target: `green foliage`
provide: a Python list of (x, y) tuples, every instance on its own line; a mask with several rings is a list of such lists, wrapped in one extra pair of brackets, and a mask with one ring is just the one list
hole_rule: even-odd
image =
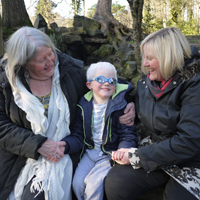
[(149, 4), (145, 6), (143, 20), (142, 29), (143, 27), (143, 32), (146, 34), (151, 34), (149, 33), (153, 32), (153, 28), (155, 25), (156, 24), (152, 21), (156, 18), (152, 13), (153, 13), (153, 9), (151, 8), (150, 4)]
[(96, 8), (97, 4), (95, 4), (91, 6), (92, 7), (88, 9), (87, 16), (88, 18), (92, 19), (95, 13)]
[(72, 0), (71, 6), (73, 11), (73, 15), (74, 14), (80, 14), (82, 10), (81, 5), (82, 0), (77, 0), (77, 13), (76, 13), (75, 4), (75, 0)]
[(163, 19), (161, 18), (155, 18), (154, 23), (154, 24), (153, 28), (154, 32), (160, 30), (160, 29), (164, 28), (163, 23)]
[(198, 22), (195, 20), (193, 19), (187, 22), (183, 21), (178, 23), (178, 27), (182, 32), (184, 35), (197, 35), (199, 34), (198, 25), (197, 27)]
[(60, 51), (65, 52), (66, 52), (67, 48), (67, 45), (64, 44), (62, 39), (62, 35), (61, 34), (57, 34), (53, 33), (49, 35), (49, 36), (55, 45)]
[(55, 16), (52, 11), (53, 9), (57, 7), (57, 4), (51, 0), (39, 0), (35, 8), (36, 10), (35, 14), (36, 16), (40, 13), (48, 24), (49, 24), (54, 21)]
[(124, 24), (126, 20), (126, 25), (127, 23), (127, 19), (128, 11), (125, 6), (121, 6), (120, 3), (119, 5), (117, 0), (116, 2), (112, 4), (112, 6), (111, 11), (113, 15), (115, 18), (116, 19), (121, 23)]
[(176, 23), (178, 23), (178, 18), (180, 15), (182, 11), (185, 7), (186, 6), (186, 2), (183, 0), (169, 0), (171, 7), (170, 12), (172, 21)]
[(117, 0), (116, 2), (112, 4), (111, 11), (114, 17), (118, 20), (120, 20), (120, 18), (121, 18), (123, 14), (128, 14), (128, 10), (125, 9), (125, 6), (121, 6), (120, 3), (119, 5)]
[[(168, 0), (166, 1), (169, 8), (168, 12), (170, 13), (170, 17), (168, 19), (167, 17), (163, 18), (161, 16), (166, 16), (166, 14), (164, 15), (160, 12), (160, 14), (158, 9), (154, 4), (154, 9), (152, 9), (150, 5), (152, 5), (150, 1), (151, 0), (146, 0), (145, 4), (144, 5), (143, 18), (143, 22), (142, 26), (144, 34), (149, 34), (165, 27), (169, 27), (174, 26), (178, 28), (182, 31), (182, 33), (186, 35), (190, 35), (199, 34), (199, 29), (198, 18), (194, 19), (194, 8), (189, 5), (189, 1), (185, 0)], [(163, 8), (166, 4), (162, 4)]]
[(121, 6), (120, 3), (119, 5), (117, 0), (116, 2), (112, 4), (112, 9), (111, 7), (112, 13), (116, 14), (122, 11), (122, 12), (125, 10), (125, 6)]

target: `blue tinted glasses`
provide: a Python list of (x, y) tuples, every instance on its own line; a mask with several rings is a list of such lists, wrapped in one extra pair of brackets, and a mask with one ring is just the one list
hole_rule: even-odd
[(116, 85), (117, 83), (117, 79), (113, 77), (111, 77), (108, 79), (103, 76), (99, 76), (93, 79), (90, 79), (89, 82), (93, 81), (94, 80), (95, 80), (100, 83), (102, 84), (106, 82), (107, 82), (112, 85)]

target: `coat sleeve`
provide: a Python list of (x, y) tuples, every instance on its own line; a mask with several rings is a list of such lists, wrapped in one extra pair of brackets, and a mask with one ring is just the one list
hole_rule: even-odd
[(72, 133), (61, 140), (66, 142), (65, 153), (66, 154), (71, 154), (75, 153), (79, 151), (83, 148), (84, 142), (84, 133), (82, 109), (78, 106), (77, 107), (76, 114), (76, 118), (75, 123), (71, 132)]
[(116, 118), (117, 124), (117, 132), (119, 136), (119, 142), (118, 149), (122, 148), (126, 148), (137, 147), (138, 143), (138, 136), (136, 132), (136, 126), (134, 125), (130, 126), (123, 124), (122, 125), (119, 121), (119, 116), (123, 115), (123, 110), (120, 111), (119, 110)]
[[(11, 104), (13, 103), (5, 103), (5, 99), (8, 99), (3, 95), (7, 93), (4, 90), (4, 93), (1, 87), (0, 92), (0, 148), (10, 153), (29, 158), (38, 159), (39, 155), (40, 155), (37, 151), (47, 139), (48, 138), (39, 135), (35, 135), (31, 130), (26, 129), (19, 124), (20, 123), (14, 122), (12, 121), (9, 115), (10, 115)], [(16, 110), (18, 113), (19, 109), (15, 104)], [(10, 107), (6, 109), (6, 105), (8, 107), (8, 104)]]
[[(200, 104), (200, 74), (197, 74), (196, 77), (184, 82), (179, 88), (180, 102), (181, 107), (180, 112), (180, 118), (176, 126), (177, 133), (170, 138), (160, 142), (154, 143), (150, 146), (144, 147), (138, 150), (138, 154), (140, 158), (143, 168), (147, 171), (153, 170), (159, 168), (169, 165), (174, 164), (179, 164), (186, 163), (194, 157), (198, 155), (200, 151), (200, 116), (199, 112)], [(175, 107), (174, 107), (172, 112), (176, 112)], [(174, 95), (173, 93), (170, 95)]]

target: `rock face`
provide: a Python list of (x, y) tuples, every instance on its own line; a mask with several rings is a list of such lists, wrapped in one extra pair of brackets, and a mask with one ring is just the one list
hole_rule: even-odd
[(47, 24), (45, 20), (41, 14), (38, 14), (34, 24), (34, 27), (38, 29), (41, 28), (47, 28)]
[(86, 34), (92, 37), (99, 36), (103, 35), (101, 31), (100, 30), (100, 26), (101, 26), (97, 21), (87, 18), (83, 16), (81, 16), (75, 15), (74, 18), (73, 26), (76, 27), (83, 27), (83, 28), (85, 32), (85, 34)]

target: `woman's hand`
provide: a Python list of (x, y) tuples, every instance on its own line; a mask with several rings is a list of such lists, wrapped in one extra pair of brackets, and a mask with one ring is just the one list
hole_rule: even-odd
[[(58, 162), (62, 159), (60, 157), (60, 159), (56, 156), (55, 158), (55, 155), (51, 157), (47, 157), (47, 158), (49, 161), (57, 163)], [(63, 146), (61, 146), (59, 147), (62, 152), (64, 153), (65, 149), (65, 145)]]
[(132, 125), (134, 125), (135, 113), (135, 106), (133, 102), (129, 103), (128, 103), (124, 111), (125, 114), (119, 117), (119, 120), (121, 124)]
[(41, 146), (42, 147), (38, 149), (38, 153), (39, 153), (48, 159), (53, 158), (52, 161), (53, 162), (57, 162), (62, 158), (64, 157), (64, 146), (67, 144), (63, 141), (56, 142), (49, 139)]
[(112, 159), (116, 161), (118, 164), (125, 165), (129, 165), (130, 163), (128, 156), (129, 148), (120, 148), (122, 149), (118, 149), (118, 151), (116, 151), (112, 152)]

